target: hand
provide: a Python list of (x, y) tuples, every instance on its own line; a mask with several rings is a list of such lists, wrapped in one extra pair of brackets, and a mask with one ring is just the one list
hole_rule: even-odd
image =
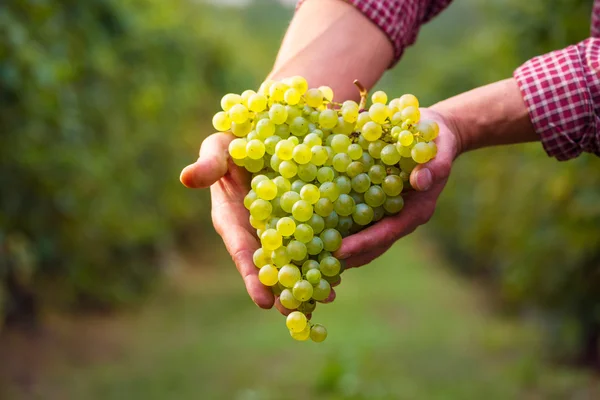
[[(260, 247), (255, 230), (249, 223), (249, 213), (243, 204), (244, 197), (250, 190), (250, 175), (246, 170), (235, 165), (228, 154), (228, 145), (236, 137), (226, 133), (215, 133), (204, 140), (201, 146), (199, 159), (194, 163), (188, 166), (181, 173), (180, 180), (188, 188), (206, 188), (210, 186), (212, 209), (211, 214), (214, 227), (217, 232), (222, 238), (239, 272), (243, 278), (247, 290), (251, 298), (259, 307), (268, 309), (275, 305), (282, 314), (286, 315), (291, 311), (284, 308), (274, 296), (269, 288), (261, 284), (258, 278), (258, 270), (253, 263), (253, 252)], [(325, 302), (333, 301), (336, 292), (332, 290), (332, 294)]]
[(431, 119), (437, 122), (440, 129), (438, 137), (435, 141), (438, 147), (438, 152), (435, 158), (427, 163), (416, 167), (411, 174), (410, 183), (415, 190), (404, 194), (405, 206), (397, 216), (387, 217), (370, 227), (344, 239), (341, 249), (333, 255), (346, 261), (347, 268), (358, 267), (369, 263), (384, 253), (399, 239), (413, 232), (418, 227), (428, 222), (434, 212), (437, 200), (447, 181), (453, 161), (460, 154), (460, 142), (456, 125), (450, 116), (445, 116), (431, 108), (429, 109), (421, 109), (421, 119)]

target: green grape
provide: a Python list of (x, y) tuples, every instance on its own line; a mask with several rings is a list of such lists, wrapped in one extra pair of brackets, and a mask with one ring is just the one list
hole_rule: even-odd
[[(215, 114), (212, 121), (214, 128), (218, 131), (224, 132), (230, 129), (232, 124), (230, 118), (226, 112), (221, 111)], [(246, 135), (241, 135), (244, 136)]]
[(346, 122), (350, 123), (354, 123), (357, 121), (359, 113), (359, 106), (356, 102), (352, 101), (347, 101), (343, 103), (341, 110), (342, 116)]
[(339, 197), (340, 193), (340, 192), (337, 186), (334, 182), (325, 182), (320, 185), (319, 189), (321, 198), (325, 198), (333, 202)]
[(326, 257), (320, 261), (320, 271), (322, 275), (331, 277), (339, 274), (341, 269), (341, 265), (338, 259), (334, 257)]
[(240, 95), (236, 94), (229, 93), (222, 97), (221, 102), (221, 107), (224, 111), (228, 111), (234, 106), (241, 103), (242, 102), (242, 98)]
[(338, 225), (339, 218), (338, 214), (334, 211), (331, 213), (326, 217), (324, 217), (325, 228), (334, 228)]
[(325, 217), (327, 216), (333, 211), (334, 207), (333, 203), (328, 199), (326, 198), (322, 198), (317, 201), (317, 202), (314, 207), (314, 211), (318, 216)]
[(307, 301), (311, 299), (313, 292), (313, 287), (311, 283), (306, 280), (299, 280), (293, 287), (292, 292), (295, 298), (301, 301)]
[[(385, 123), (388, 117), (389, 110), (385, 104), (377, 103), (373, 103), (369, 109), (369, 115), (372, 121), (376, 123), (381, 125)], [(369, 137), (365, 136), (367, 139), (371, 140)], [(363, 135), (364, 133), (364, 126), (363, 128)], [(373, 141), (377, 139), (372, 139)]]
[(288, 139), (284, 140), (281, 140), (278, 144), (277, 142), (276, 148), (275, 155), (280, 159), (283, 161), (291, 160), (293, 156), (293, 151), (295, 146), (293, 142)]
[(279, 270), (278, 275), (278, 279), (281, 284), (282, 285), (287, 288), (292, 288), (295, 284), (297, 282), (301, 279), (301, 275), (300, 271), (296, 266), (291, 264), (283, 265)]
[(353, 199), (355, 203), (355, 204), (359, 204), (364, 203), (364, 193), (360, 193), (353, 191), (350, 195)]
[(300, 179), (298, 179), (293, 182), (291, 186), (291, 190), (295, 192), (300, 193), (301, 189), (306, 185), (306, 182)]
[(358, 175), (365, 171), (362, 163), (357, 161), (352, 161), (349, 165), (345, 173), (349, 176), (347, 177), (353, 178)]
[(299, 224), (296, 228), (294, 235), (295, 239), (305, 244), (311, 241), (314, 236), (314, 234), (313, 230), (311, 226), (307, 224)]
[(418, 164), (411, 158), (402, 158), (399, 163), (401, 170), (407, 173), (410, 173)]
[(284, 95), (288, 88), (289, 87), (285, 84), (281, 82), (275, 82), (270, 86), (269, 90), (269, 94), (271, 99), (276, 102), (280, 102), (284, 100)]
[(369, 176), (365, 173), (362, 173), (352, 178), (352, 188), (355, 192), (360, 193), (364, 193), (370, 187), (371, 183)]
[(265, 146), (265, 149), (266, 153), (270, 155), (274, 155), (276, 150), (276, 146), (278, 142), (282, 140), (279, 136), (273, 136), (267, 137), (264, 142)]
[(229, 153), (233, 159), (242, 159), (246, 157), (247, 156), (246, 149), (247, 142), (245, 139), (241, 138), (237, 138), (232, 141), (229, 145), (228, 149)]
[(326, 86), (321, 86), (317, 89), (319, 89), (323, 95), (324, 98), (329, 102), (331, 102), (333, 99), (334, 95), (333, 91), (330, 87)]
[(316, 110), (311, 112), (308, 118), (312, 125), (313, 123), (314, 127), (315, 128), (311, 127), (309, 128), (309, 132), (316, 130), (316, 125), (319, 121), (320, 112)]
[(332, 166), (333, 164), (334, 169), (339, 172), (345, 172), (351, 161), (350, 157), (346, 154), (344, 153), (339, 153), (334, 156)]
[(289, 255), (285, 246), (282, 246), (277, 249), (273, 250), (271, 254), (271, 259), (273, 264), (278, 267), (281, 267), (291, 262), (291, 258)]
[(290, 127), (290, 129), (291, 133), (297, 136), (303, 136), (307, 134), (309, 129), (308, 125), (309, 123), (305, 118), (301, 117), (297, 117), (291, 122)]
[(299, 144), (294, 148), (293, 153), (293, 159), (299, 164), (306, 164), (310, 162), (312, 157), (312, 153), (310, 147), (304, 144)]
[(388, 175), (384, 180), (382, 184), (382, 189), (384, 193), (388, 196), (393, 196), (391, 197), (398, 196), (402, 192), (403, 188), (403, 180), (397, 175)]
[(253, 254), (253, 259), (254, 265), (258, 268), (260, 268), (270, 263), (270, 259), (262, 248), (258, 248)]
[(282, 306), (289, 310), (293, 310), (299, 307), (301, 303), (301, 302), (294, 297), (292, 292), (291, 290), (286, 288), (282, 290), (279, 299)]
[(291, 337), (295, 340), (300, 341), (307, 341), (310, 337), (310, 324), (307, 324), (304, 330), (300, 332), (294, 332), (290, 330), (289, 332)]
[(286, 124), (281, 124), (283, 125), (277, 125), (275, 130), (275, 134), (279, 137), (283, 139), (287, 139), (289, 138), (291, 134), (289, 128), (290, 127)]
[(300, 306), (298, 307), (298, 311), (300, 311), (307, 315), (313, 312), (316, 308), (317, 302), (313, 299), (312, 298), (305, 302), (302, 302)]
[(417, 98), (414, 95), (410, 94), (405, 94), (398, 99), (400, 109), (410, 106), (417, 108), (419, 107), (419, 103)]
[(284, 124), (288, 118), (288, 110), (285, 106), (278, 104), (273, 104), (269, 110), (268, 115), (272, 123), (279, 125)]
[(310, 182), (316, 179), (317, 173), (317, 168), (314, 164), (311, 163), (307, 164), (299, 165), (297, 174), (300, 179), (306, 182)]
[(365, 204), (358, 204), (355, 209), (352, 215), (354, 222), (362, 226), (367, 225), (372, 222), (374, 214), (373, 209), (369, 205)]
[(309, 220), (307, 221), (307, 225), (308, 224), (312, 227), (314, 234), (317, 234), (321, 232), (325, 227), (325, 223), (324, 218), (319, 215), (315, 214), (313, 214)]
[(320, 166), (324, 164), (327, 160), (329, 155), (327, 151), (324, 147), (319, 145), (316, 145), (312, 147), (311, 151), (312, 155), (311, 162), (318, 166)]
[(278, 190), (277, 185), (273, 181), (266, 179), (268, 180), (261, 181), (257, 186), (256, 193), (258, 197), (264, 200), (272, 200), (276, 197)]
[(400, 160), (401, 156), (398, 152), (395, 145), (391, 144), (387, 144), (381, 151), (380, 156), (381, 160), (384, 164), (391, 165), (397, 164)]
[(371, 143), (370, 142), (368, 151), (370, 156), (375, 159), (379, 159), (381, 154), (381, 152), (386, 145), (386, 143), (380, 140), (376, 141)]
[(293, 120), (297, 117), (301, 117), (302, 115), (302, 111), (296, 107), (290, 106), (289, 105), (285, 107), (285, 108), (287, 112), (287, 116), (286, 121), (285, 121), (287, 125), (291, 124)]
[(310, 147), (319, 146), (322, 144), (322, 140), (320, 136), (317, 134), (313, 132), (314, 133), (310, 133), (304, 137), (303, 143)]
[(307, 255), (307, 250), (305, 244), (297, 240), (293, 240), (288, 243), (287, 247), (287, 251), (292, 260), (296, 261), (300, 261), (304, 259)]
[(337, 225), (337, 230), (342, 231), (349, 232), (354, 222), (351, 216), (343, 216), (339, 218), (339, 221)]
[(333, 128), (332, 132), (335, 134), (342, 134), (347, 136), (354, 132), (356, 127), (355, 123), (351, 123), (347, 122), (340, 116), (338, 119), (337, 125)]
[(376, 91), (372, 96), (371, 98), (373, 103), (377, 103), (386, 104), (388, 99), (388, 98), (387, 94), (383, 91)]
[(287, 237), (293, 235), (296, 229), (296, 225), (295, 221), (291, 218), (287, 217), (282, 217), (277, 223), (277, 230), (282, 236)]
[(313, 206), (308, 202), (304, 200), (299, 200), (293, 205), (292, 210), (292, 214), (295, 219), (301, 222), (305, 222), (309, 220), (313, 213)]
[(281, 200), (280, 204), (282, 209), (287, 213), (291, 213), (294, 205), (300, 200), (300, 196), (299, 193), (292, 191), (288, 191), (281, 196)]
[(268, 286), (275, 286), (278, 282), (278, 269), (273, 266), (268, 264), (260, 268), (258, 275), (259, 280), (263, 285)]
[(272, 171), (278, 171), (280, 165), (282, 161), (280, 158), (275, 155), (273, 155), (270, 160), (269, 163), (270, 167), (274, 170)]
[(324, 248), (327, 251), (332, 252), (337, 250), (341, 247), (342, 241), (342, 237), (338, 231), (334, 229), (325, 229), (319, 236), (323, 242)]
[(265, 110), (267, 106), (267, 99), (264, 95), (260, 94), (253, 94), (253, 95), (249, 97), (247, 103), (248, 109), (249, 109), (254, 112), (257, 113), (261, 112)]
[(314, 204), (319, 200), (320, 196), (320, 192), (318, 187), (312, 184), (307, 184), (302, 187), (302, 188), (300, 192), (301, 199), (306, 201), (311, 204)]
[(271, 120), (267, 118), (268, 119), (263, 119), (259, 121), (256, 125), (256, 131), (260, 139), (264, 140), (274, 135), (275, 131), (275, 125)]
[(405, 158), (412, 158), (412, 151), (413, 145), (406, 147), (402, 146), (399, 142), (397, 143), (396, 144), (396, 148), (400, 155)]
[(311, 89), (306, 92), (305, 97), (306, 104), (311, 107), (316, 107), (314, 108), (321, 106), (323, 102), (323, 95), (321, 91), (317, 89)]
[(406, 130), (402, 130), (404, 131), (401, 131), (398, 137), (399, 143), (403, 146), (409, 146), (413, 143), (414, 139), (413, 135), (410, 131)]
[(374, 207), (373, 210), (374, 211), (373, 222), (376, 222), (382, 219), (385, 215), (385, 210), (383, 206), (378, 206), (380, 207)]
[(341, 194), (335, 202), (334, 205), (334, 210), (338, 215), (343, 216), (347, 216), (352, 214), (352, 211), (355, 206), (355, 202), (352, 197), (346, 194)]
[(238, 137), (243, 137), (249, 134), (252, 129), (252, 126), (250, 122), (246, 121), (246, 122), (240, 124), (233, 122), (231, 123), (231, 127), (230, 129), (233, 134)]
[(304, 78), (300, 76), (295, 76), (291, 78), (290, 79), (290, 86), (297, 90), (301, 95), (305, 94), (307, 92), (308, 88), (308, 84), (305, 78)]
[(289, 181), (285, 178), (281, 176), (277, 176), (271, 181), (276, 184), (278, 193), (279, 196), (283, 195), (286, 192), (291, 190), (291, 185)]
[(266, 220), (261, 220), (256, 218), (251, 215), (249, 218), (249, 221), (252, 227), (256, 229), (265, 229), (266, 227)]
[(382, 135), (383, 131), (381, 125), (373, 121), (369, 121), (363, 126), (361, 132), (365, 139), (369, 141), (375, 141), (379, 139)]
[(349, 137), (345, 135), (341, 134), (337, 134), (332, 137), (331, 142), (331, 146), (332, 150), (336, 153), (343, 153), (347, 152), (348, 148), (351, 144), (351, 141)]
[(248, 141), (256, 139), (259, 139), (258, 133), (254, 130), (253, 130), (246, 136), (246, 140)]
[(272, 207), (271, 203), (265, 200), (261, 199), (256, 199), (250, 207), (250, 215), (259, 220), (264, 220), (268, 218), (272, 211)]
[(394, 141), (398, 141), (400, 134), (402, 131), (401, 127), (397, 126), (393, 126), (390, 132), (390, 133)]
[(310, 338), (312, 341), (317, 343), (322, 342), (327, 339), (327, 332), (326, 328), (322, 325), (318, 324), (316, 324), (311, 327), (310, 334)]
[(400, 126), (403, 130), (407, 130), (409, 128), (409, 124), (406, 124), (406, 120), (404, 123), (403, 120), (402, 114), (399, 110), (398, 112), (394, 113), (391, 119), (391, 121), (392, 125), (396, 126)]
[(313, 293), (312, 298), (317, 301), (322, 301), (326, 300), (329, 296), (331, 292), (331, 287), (329, 283), (325, 280), (321, 279), (318, 284), (313, 287)]
[(410, 177), (409, 173), (402, 171), (399, 175), (403, 182), (408, 182)]
[(411, 152), (412, 158), (414, 161), (420, 164), (424, 164), (430, 160), (432, 154), (431, 149), (428, 144), (424, 142), (420, 142), (415, 144)]
[(319, 262), (326, 257), (331, 256), (332, 256), (331, 252), (327, 251), (322, 251), (317, 257), (317, 259)]
[(381, 184), (385, 178), (386, 176), (386, 170), (384, 166), (380, 165), (373, 165), (369, 170), (368, 174), (370, 179), (372, 183), (377, 184)]
[(250, 210), (250, 207), (255, 200), (258, 199), (258, 196), (254, 190), (250, 190), (246, 196), (245, 197), (243, 202), (246, 209)]
[(381, 187), (377, 185), (373, 185), (365, 192), (364, 197), (365, 203), (371, 207), (377, 207), (383, 205), (386, 199), (386, 195)]
[(354, 160), (359, 160), (363, 154), (363, 150), (361, 146), (355, 143), (348, 146), (347, 152), (351, 159)]
[(320, 266), (319, 262), (318, 262), (314, 260), (307, 260), (302, 264), (301, 271), (303, 275), (305, 275), (309, 272), (308, 271), (315, 269), (318, 270)]
[(324, 129), (331, 129), (335, 127), (337, 125), (338, 121), (338, 116), (336, 111), (331, 109), (325, 109), (320, 113), (318, 121), (320, 126)]
[(257, 188), (259, 183), (263, 181), (269, 180), (269, 179), (266, 175), (262, 174), (260, 174), (255, 176), (254, 176), (251, 181), (251, 186), (252, 190), (256, 191)]
[(305, 273), (306, 279), (311, 285), (316, 285), (320, 282), (321, 278), (321, 273), (318, 268), (314, 269), (310, 269)]
[(406, 120), (410, 120), (414, 122), (419, 121), (420, 117), (420, 113), (419, 109), (413, 106), (409, 106), (402, 109), (401, 114), (403, 119)]
[(339, 194), (349, 194), (351, 190), (351, 179), (345, 176), (341, 175), (337, 177), (336, 177), (334, 181), (335, 184), (339, 192), (338, 196), (339, 198)]
[(269, 250), (271, 251), (276, 249), (282, 245), (282, 236), (274, 229), (266, 229), (260, 236), (262, 245), (265, 250)]
[(356, 122), (356, 128), (357, 130), (361, 130), (367, 122), (370, 122), (371, 120), (370, 116), (368, 111), (364, 111), (359, 114), (359, 115)]
[(404, 206), (404, 201), (402, 197), (400, 196), (388, 196), (383, 206), (386, 212), (390, 213), (391, 214), (396, 214), (400, 212)]
[(242, 167), (244, 167), (245, 163), (245, 159), (238, 159), (232, 158), (233, 161), (235, 165)]
[(265, 146), (263, 142), (257, 139), (253, 139), (255, 140), (251, 140), (247, 143), (246, 148), (247, 156), (253, 160), (257, 160), (263, 157), (266, 151)]
[(250, 115), (248, 110), (244, 105), (240, 104), (236, 104), (228, 111), (229, 119), (230, 117), (231, 121), (237, 124), (242, 124), (248, 121)]
[(334, 180), (335, 174), (333, 169), (329, 167), (322, 167), (318, 169), (317, 174), (317, 180), (321, 183), (330, 182)]
[(295, 162), (290, 160), (285, 160), (287, 161), (282, 161), (279, 166), (279, 173), (285, 178), (289, 179), (297, 175), (298, 170), (298, 166)]
[(373, 158), (368, 152), (364, 152), (359, 160), (364, 166), (365, 170), (369, 170), (374, 164), (375, 166), (375, 161)]
[(437, 150), (438, 152), (437, 146), (435, 142), (430, 142), (426, 143), (428, 144), (430, 148), (431, 156), (432, 160), (437, 154)]
[(319, 237), (315, 236), (306, 244), (307, 252), (308, 254), (313, 256), (318, 254), (323, 250), (324, 246), (322, 241)]
[(364, 152), (364, 150), (368, 150), (368, 147), (370, 142), (364, 138), (364, 136), (360, 135), (358, 138), (357, 144), (359, 144), (363, 150), (363, 154)]
[(284, 99), (286, 103), (293, 106), (299, 103), (301, 99), (301, 95), (299, 91), (296, 89), (292, 87), (287, 90), (284, 94)]

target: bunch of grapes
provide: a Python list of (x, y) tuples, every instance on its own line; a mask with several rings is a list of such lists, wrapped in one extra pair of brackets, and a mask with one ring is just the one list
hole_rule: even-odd
[(248, 90), (240, 94), (226, 94), (221, 101), (222, 110), (213, 117), (213, 125), (220, 132), (230, 131), (237, 137), (229, 144), (229, 153), (236, 165), (243, 167), (252, 173), (251, 189), (243, 202), (250, 214), (250, 223), (257, 231), (262, 247), (256, 250), (253, 257), (261, 283), (272, 288), (283, 307), (291, 311), (287, 317), (286, 325), (294, 339), (321, 342), (328, 336), (325, 327), (309, 321), (317, 303), (329, 298), (332, 286), (339, 282), (344, 266), (333, 254), (342, 245), (342, 238), (357, 232), (389, 215), (399, 214), (404, 204), (401, 193), (407, 189), (410, 172), (418, 164), (426, 163), (436, 155), (437, 149), (434, 141), (440, 130), (435, 122), (420, 119), (419, 103), (415, 96), (406, 94), (389, 102), (385, 91), (373, 93), (371, 106), (366, 109), (367, 93), (360, 83), (355, 82), (361, 93), (361, 102), (346, 101), (342, 104), (333, 102), (334, 92), (328, 87), (309, 89), (304, 77), (297, 76), (280, 81), (266, 81), (257, 92)]

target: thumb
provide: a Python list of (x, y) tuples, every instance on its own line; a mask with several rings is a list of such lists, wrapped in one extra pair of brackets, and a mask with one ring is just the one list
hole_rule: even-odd
[(440, 135), (439, 139), (437, 140), (438, 152), (434, 159), (424, 164), (419, 165), (413, 170), (410, 176), (410, 182), (412, 187), (418, 191), (425, 191), (429, 189), (435, 184), (448, 178), (455, 155), (454, 147), (449, 139), (448, 135)]
[(180, 176), (180, 180), (186, 187), (193, 188), (205, 188), (210, 186), (221, 178), (226, 174), (228, 166), (228, 149), (229, 143), (236, 137), (227, 133), (215, 133), (206, 138), (202, 143), (198, 160), (194, 163), (184, 168)]

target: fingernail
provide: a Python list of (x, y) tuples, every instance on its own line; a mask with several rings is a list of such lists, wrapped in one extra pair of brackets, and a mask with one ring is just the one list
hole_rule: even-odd
[(428, 168), (424, 168), (418, 171), (417, 170), (416, 181), (417, 189), (421, 191), (423, 191), (428, 190), (431, 186), (433, 182), (432, 181), (432, 176), (431, 172)]

